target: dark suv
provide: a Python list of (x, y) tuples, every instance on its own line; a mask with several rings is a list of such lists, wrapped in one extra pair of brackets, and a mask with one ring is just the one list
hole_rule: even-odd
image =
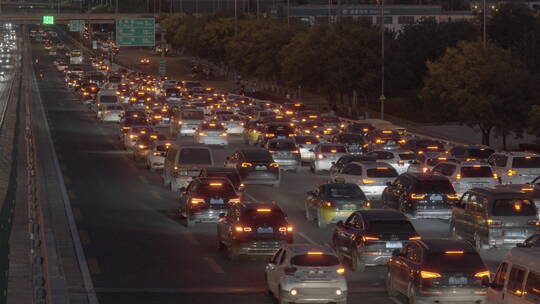
[(446, 177), (419, 173), (403, 173), (396, 180), (388, 185), (383, 192), (382, 197), (383, 204), (387, 207), (397, 209), (404, 213), (409, 215), (414, 218), (429, 218), (450, 219), (452, 207), (458, 198), (452, 185)]
[(345, 259), (349, 260), (353, 271), (364, 271), (366, 266), (385, 265), (395, 249), (400, 249), (410, 241), (420, 239), (420, 237), (413, 226), (405, 216), (400, 212), (389, 210), (361, 210), (352, 213), (345, 222), (339, 221), (336, 226), (333, 236), (333, 244), (336, 251), (341, 260)]
[(227, 167), (236, 167), (245, 184), (269, 184), (275, 187), (279, 187), (280, 183), (280, 171), (279, 164), (274, 161), (272, 155), (265, 149), (254, 148), (250, 149), (249, 148), (236, 151), (232, 155), (227, 157), (224, 165)]
[(464, 146), (455, 146), (449, 151), (453, 158), (457, 159), (459, 161), (487, 161), (490, 156), (496, 151), (491, 148), (486, 146), (476, 145), (468, 145)]
[(401, 147), (404, 149), (414, 151), (415, 153), (420, 154), (426, 152), (446, 152), (444, 144), (439, 141), (428, 139), (410, 139)]
[(228, 213), (224, 213), (220, 214), (220, 219), (217, 226), (218, 244), (220, 249), (226, 250), (228, 256), (231, 260), (235, 260), (241, 255), (272, 255), (281, 247), (283, 243), (293, 243), (293, 228), (287, 221), (286, 216), (279, 206), (274, 203), (247, 202), (245, 203), (232, 205)]
[(388, 263), (388, 269), (386, 281), (386, 286), (388, 294), (393, 297), (402, 294), (408, 298), (408, 303), (414, 304), (419, 303), (474, 303), (481, 304), (486, 303), (486, 288), (489, 283), (489, 272), (475, 248), (465, 241), (449, 239), (428, 239), (410, 242), (400, 250), (396, 250)]

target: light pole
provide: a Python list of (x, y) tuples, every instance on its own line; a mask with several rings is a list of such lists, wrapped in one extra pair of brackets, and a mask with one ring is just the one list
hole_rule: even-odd
[(385, 81), (384, 83), (385, 77), (385, 41), (384, 36), (385, 32), (384, 11), (384, 0), (380, 0), (380, 15), (381, 21), (380, 19), (381, 41), (381, 94), (379, 98), (381, 105), (381, 119), (384, 120), (384, 103), (386, 98), (385, 97)]

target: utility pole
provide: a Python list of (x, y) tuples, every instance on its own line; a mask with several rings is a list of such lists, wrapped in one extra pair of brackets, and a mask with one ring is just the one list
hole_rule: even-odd
[(381, 21), (380, 19), (381, 41), (381, 94), (379, 100), (380, 98), (381, 108), (381, 119), (384, 120), (384, 112), (385, 92), (385, 45), (384, 41), (385, 41), (384, 36), (385, 32), (384, 7), (384, 0), (380, 0), (380, 15)]

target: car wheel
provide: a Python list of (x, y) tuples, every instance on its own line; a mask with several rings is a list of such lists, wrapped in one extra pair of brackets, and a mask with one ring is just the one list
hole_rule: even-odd
[(305, 205), (305, 217), (307, 221), (312, 221), (313, 219), (313, 218), (310, 211), (307, 202)]
[(233, 261), (237, 261), (239, 257), (238, 248), (236, 245), (232, 244), (231, 245), (227, 247), (227, 255), (229, 259), (229, 260)]
[(388, 272), (386, 279), (386, 287), (387, 293), (389, 297), (394, 297), (398, 295), (398, 293), (394, 286), (394, 284), (390, 272)]
[(356, 248), (354, 248), (350, 251), (352, 252), (351, 257), (351, 270), (357, 272), (362, 272), (364, 271), (366, 266), (365, 265), (361, 260), (360, 262), (358, 255), (356, 251)]
[(409, 289), (408, 296), (408, 303), (411, 304), (417, 304), (417, 300), (416, 293), (415, 289), (411, 286)]
[(327, 224), (322, 217), (322, 215), (320, 209), (318, 209), (317, 212), (317, 227), (321, 229), (325, 229), (327, 226)]

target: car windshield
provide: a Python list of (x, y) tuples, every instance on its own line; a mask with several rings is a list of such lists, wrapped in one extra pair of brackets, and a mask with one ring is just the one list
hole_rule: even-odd
[(371, 220), (368, 224), (367, 230), (372, 233), (391, 233), (395, 232), (406, 233), (416, 233), (415, 229), (409, 221), (405, 220)]
[(455, 192), (452, 185), (451, 184), (448, 180), (425, 180), (417, 183), (414, 187), (413, 192), (416, 193), (455, 193)]
[(468, 155), (473, 158), (482, 159), (486, 159), (490, 157), (494, 152), (494, 150), (486, 148), (474, 148), (468, 150)]
[[(467, 252), (462, 254), (436, 253), (429, 254), (425, 260), (426, 262), (426, 269), (435, 272), (444, 274), (447, 273), (457, 273), (461, 272), (470, 274), (485, 270), (486, 268), (482, 261), (481, 256), (477, 253), (469, 253)], [(461, 251), (454, 248), (448, 248), (448, 251)]]
[(122, 77), (118, 77), (114, 76), (115, 77), (109, 77), (108, 81), (111, 83), (120, 83), (122, 79), (120, 78)]
[(367, 169), (367, 177), (378, 178), (390, 178), (397, 177), (398, 175), (397, 171), (393, 168), (387, 167), (379, 167), (375, 168)]
[(195, 148), (182, 148), (179, 157), (179, 164), (183, 165), (196, 164), (206, 164), (211, 165), (211, 157), (209, 149)]
[(304, 144), (308, 145), (312, 145), (320, 143), (319, 142), (319, 141), (316, 137), (304, 136), (298, 136), (294, 138), (297, 144), (305, 145)]
[(235, 172), (207, 172), (206, 177), (220, 177), (229, 179), (233, 185), (238, 186), (241, 182), (239, 175)]
[(358, 143), (363, 144), (364, 142), (364, 137), (360, 135), (356, 134), (342, 134), (342, 135), (338, 137), (338, 139), (340, 142), (347, 143)]
[(291, 151), (296, 150), (296, 145), (292, 142), (274, 141), (276, 142), (270, 142), (269, 144), (269, 148), (270, 150), (274, 150)]
[(108, 107), (107, 105), (107, 110), (121, 110), (123, 109), (122, 106), (118, 105), (109, 105)]
[(416, 155), (413, 153), (403, 153), (399, 154), (400, 159), (403, 160), (412, 160), (416, 159)]
[[(265, 210), (269, 210), (269, 208), (264, 208), (262, 207), (257, 209), (247, 210), (241, 214), (241, 222), (247, 225), (258, 227), (256, 226), (273, 226), (282, 225), (286, 223), (285, 216), (281, 210), (277, 209), (270, 209), (272, 211), (268, 212)], [(264, 209), (264, 212), (260, 211), (260, 210)]]
[(325, 145), (321, 146), (321, 152), (326, 153), (346, 153), (346, 149), (345, 146), (337, 145)]
[(117, 97), (115, 96), (110, 95), (100, 96), (100, 102), (103, 103), (117, 103), (118, 101)]
[(355, 184), (337, 184), (330, 186), (328, 190), (328, 196), (331, 198), (337, 199), (342, 198), (353, 198), (366, 199), (364, 194), (360, 188)]
[(426, 164), (429, 166), (434, 166), (441, 162), (446, 161), (453, 162), (457, 161), (455, 159), (451, 159), (443, 157), (444, 158), (430, 158), (426, 160)]
[(513, 160), (512, 164), (512, 168), (540, 168), (540, 157), (514, 157)]
[(290, 134), (294, 133), (294, 130), (292, 128), (292, 127), (285, 125), (280, 125), (278, 126), (269, 126), (267, 130), (268, 132), (273, 133), (271, 132), (282, 133)]
[(204, 118), (204, 112), (202, 111), (182, 111), (181, 113), (182, 119), (189, 120), (203, 120)]
[(244, 154), (246, 158), (247, 159), (245, 160), (258, 162), (273, 161), (273, 159), (271, 155), (268, 151), (264, 150), (253, 150), (251, 151), (244, 151)]
[(320, 118), (321, 122), (328, 123), (338, 123), (340, 122), (339, 118), (331, 116), (321, 116)]
[(304, 267), (327, 267), (336, 266), (340, 265), (339, 259), (336, 256), (327, 254), (301, 254), (294, 256), (291, 260), (291, 264), (294, 265)]
[(237, 196), (231, 184), (224, 182), (218, 181), (216, 182), (211, 182), (199, 185), (196, 189), (196, 194), (201, 195), (207, 197), (233, 197)]
[(475, 166), (471, 167), (461, 167), (461, 177), (464, 178), (478, 178), (493, 177), (493, 173), (490, 167), (486, 166), (473, 167)]
[(533, 216), (537, 215), (537, 211), (535, 206), (532, 202), (528, 200), (516, 199), (500, 199), (502, 200), (497, 200), (493, 203), (492, 216)]

